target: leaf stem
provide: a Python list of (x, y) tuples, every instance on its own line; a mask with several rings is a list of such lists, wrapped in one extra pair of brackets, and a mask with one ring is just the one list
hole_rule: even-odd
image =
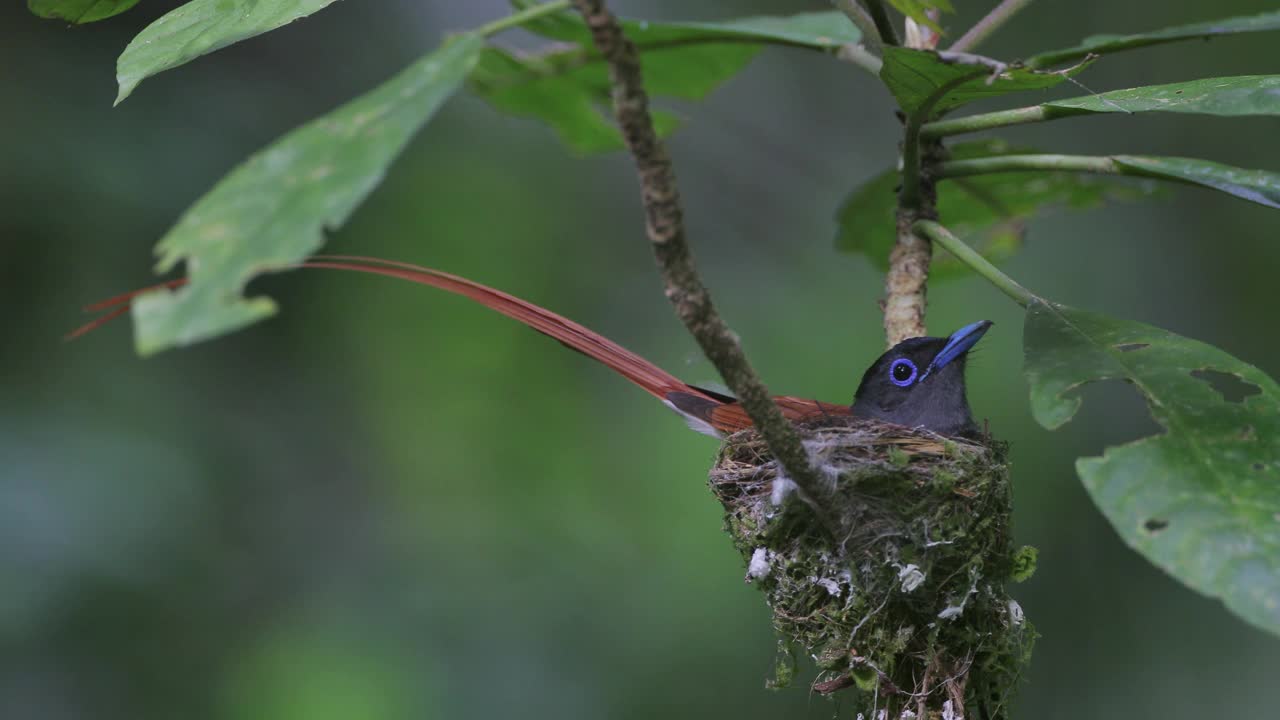
[(925, 237), (949, 251), (959, 260), (995, 286), (1024, 308), (1039, 298), (996, 267), (939, 223), (931, 220), (921, 220), (914, 223), (912, 228), (916, 233)]
[(831, 4), (846, 15), (854, 25), (858, 27), (868, 50), (874, 53), (882, 53), (882, 47), (879, 32), (872, 18), (862, 6), (855, 0), (831, 0)]
[(954, 135), (1004, 127), (1045, 121), (1050, 119), (1048, 109), (1042, 105), (1025, 107), (927, 123), (921, 129), (921, 137), (925, 139), (937, 139)]
[(901, 45), (898, 36), (893, 26), (889, 15), (881, 0), (864, 0), (868, 11), (877, 29), (881, 42), (885, 45), (896, 46)]
[(570, 0), (556, 0), (542, 4), (527, 7), (506, 17), (496, 20), (477, 28), (474, 32), (486, 38), (498, 33), (524, 24), (530, 21), (548, 14), (566, 10), (570, 7)]
[(957, 40), (948, 50), (954, 52), (965, 52), (970, 51), (982, 42), (1031, 2), (1031, 0), (1003, 0), (998, 5)]
[(883, 64), (882, 59), (874, 54), (861, 43), (846, 43), (838, 48), (835, 55), (840, 60), (851, 63), (878, 77)]
[(945, 161), (938, 164), (935, 169), (936, 176), (940, 178), (949, 178), (1005, 172), (1048, 170), (1087, 172), (1101, 174), (1137, 174), (1128, 172), (1108, 156), (1081, 156), (1050, 154), (1026, 154), (981, 158), (966, 160)]
[(920, 156), (920, 136), (922, 123), (916, 114), (907, 117), (904, 133), (902, 152), (902, 183), (899, 195), (899, 208), (913, 210), (919, 206), (921, 200), (920, 177), (922, 171)]

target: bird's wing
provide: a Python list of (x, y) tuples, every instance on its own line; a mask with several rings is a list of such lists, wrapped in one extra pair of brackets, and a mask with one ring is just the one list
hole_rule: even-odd
[[(687, 418), (691, 427), (706, 434), (727, 435), (753, 426), (752, 420), (738, 402), (725, 403), (684, 392), (673, 392), (666, 395), (667, 404)], [(847, 416), (851, 413), (849, 406), (787, 396), (780, 396), (773, 399), (787, 419), (794, 421), (813, 420), (826, 417)]]

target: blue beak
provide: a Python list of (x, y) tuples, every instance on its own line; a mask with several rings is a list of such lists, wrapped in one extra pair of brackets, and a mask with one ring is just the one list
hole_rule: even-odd
[(924, 374), (922, 380), (932, 372), (942, 368), (967, 352), (977, 343), (993, 323), (987, 319), (970, 324), (959, 329), (950, 336), (946, 345), (935, 357)]

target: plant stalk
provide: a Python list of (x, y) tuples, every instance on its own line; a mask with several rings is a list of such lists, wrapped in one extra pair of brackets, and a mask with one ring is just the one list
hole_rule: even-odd
[(571, 4), (570, 0), (555, 0), (550, 2), (525, 8), (506, 17), (491, 22), (478, 28), (474, 32), (484, 37), (489, 37), (505, 30), (513, 28), (545, 15), (569, 9)]
[(951, 178), (993, 173), (1042, 170), (1087, 172), (1101, 174), (1128, 174), (1109, 156), (1082, 156), (1047, 154), (1028, 154), (1026, 155), (1011, 155), (964, 160), (944, 161), (936, 166), (936, 177), (941, 178)]
[(868, 12), (872, 19), (878, 32), (881, 41), (884, 45), (899, 46), (900, 42), (889, 15), (882, 0), (865, 0)]
[(877, 54), (882, 53), (882, 47), (879, 31), (870, 15), (856, 0), (831, 0), (831, 4), (846, 15), (854, 25), (858, 27), (863, 37), (862, 41), (870, 52)]
[(986, 72), (985, 68), (952, 80), (939, 88), (906, 118), (902, 151), (902, 182), (896, 214), (896, 237), (885, 281), (884, 320), (887, 342), (890, 348), (905, 339), (926, 335), (927, 282), (932, 250), (929, 239), (913, 232), (912, 225), (919, 220), (933, 220), (937, 219), (934, 169), (940, 144), (935, 141), (922, 141), (921, 131), (937, 103), (956, 87)]
[(846, 43), (837, 49), (836, 58), (856, 65), (878, 77), (883, 64), (883, 60), (860, 43)]
[(956, 258), (979, 274), (1024, 308), (1039, 298), (996, 267), (939, 223), (931, 220), (921, 220), (913, 224), (913, 231), (928, 238), (953, 254)]
[(921, 138), (926, 139), (937, 139), (955, 135), (1023, 124), (1041, 122), (1051, 119), (1048, 108), (1041, 105), (1033, 106), (993, 112), (946, 120), (937, 121), (925, 124), (921, 129)]

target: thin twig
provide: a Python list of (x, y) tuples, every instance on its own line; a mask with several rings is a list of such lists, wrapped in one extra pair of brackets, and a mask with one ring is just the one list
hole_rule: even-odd
[(882, 45), (879, 33), (874, 21), (864, 8), (855, 0), (831, 0), (833, 6), (845, 14), (859, 29), (862, 35), (862, 41), (872, 53), (878, 54), (882, 53)]
[(1039, 298), (1001, 271), (962, 241), (957, 238), (942, 225), (934, 221), (921, 221), (914, 224), (913, 229), (916, 233), (926, 236), (953, 254), (956, 258), (982, 276), (1024, 308)]
[(873, 20), (878, 32), (881, 42), (885, 45), (898, 46), (900, 42), (889, 15), (881, 0), (864, 0), (867, 6), (868, 12)]
[(1053, 154), (1025, 154), (987, 157), (943, 162), (936, 166), (936, 178), (950, 178), (995, 173), (1045, 170), (1056, 171), (1073, 171), (1100, 174), (1141, 174), (1135, 172), (1129, 173), (1110, 156), (1084, 156)]
[(541, 16), (568, 9), (569, 5), (569, 0), (556, 0), (544, 4), (527, 7), (506, 17), (491, 22), (477, 29), (476, 33), (483, 36), (488, 37), (508, 29), (517, 27)]
[(872, 74), (878, 76), (883, 65), (882, 59), (871, 52), (860, 43), (847, 43), (837, 48), (836, 57), (841, 60), (854, 64), (866, 70)]
[(976, 47), (1023, 8), (1029, 4), (1032, 0), (1003, 0), (995, 8), (972, 27), (948, 49), (953, 52), (964, 52), (969, 51)]
[(590, 29), (594, 44), (609, 64), (615, 117), (637, 166), (646, 216), (647, 232), (665, 284), (665, 292), (682, 322), (736, 396), (788, 476), (807, 498), (827, 533), (835, 530), (821, 505), (828, 492), (812, 465), (795, 429), (782, 414), (749, 363), (735, 335), (719, 315), (699, 275), (686, 240), (681, 205), (671, 161), (655, 131), (649, 111), (637, 50), (601, 0), (572, 0)]

